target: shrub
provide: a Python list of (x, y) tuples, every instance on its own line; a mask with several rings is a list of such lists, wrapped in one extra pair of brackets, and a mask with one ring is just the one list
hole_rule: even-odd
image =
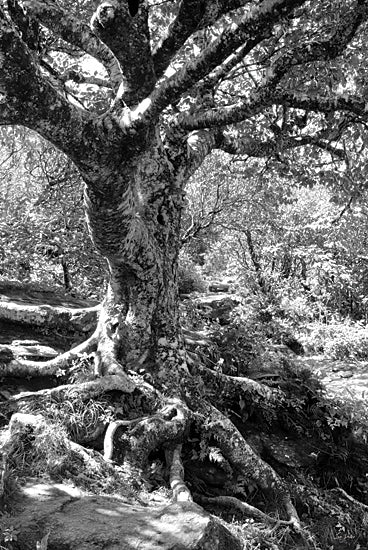
[(368, 329), (361, 323), (353, 323), (349, 321), (327, 324), (317, 323), (310, 325), (310, 331), (308, 336), (304, 338), (305, 343), (311, 351), (319, 352), (323, 352), (332, 359), (340, 360), (349, 358), (351, 359), (364, 360), (368, 358)]
[(189, 294), (193, 292), (203, 292), (207, 289), (205, 283), (203, 280), (201, 270), (189, 257), (188, 255), (184, 253), (180, 255), (179, 263), (178, 276), (179, 292), (183, 294)]

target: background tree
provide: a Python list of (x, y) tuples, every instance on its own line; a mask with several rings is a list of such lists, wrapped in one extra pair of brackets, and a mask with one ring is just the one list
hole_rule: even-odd
[[(0, 125), (25, 125), (50, 142), (75, 164), (84, 182), (85, 207), (91, 240), (108, 267), (108, 287), (95, 333), (75, 350), (41, 366), (27, 362), (9, 363), (2, 373), (21, 376), (51, 375), (68, 366), (77, 353), (94, 352), (94, 373), (97, 378), (83, 387), (84, 393), (116, 389), (122, 392), (161, 392), (160, 414), (131, 427), (120, 439), (125, 463), (142, 469), (152, 450), (181, 442), (195, 419), (196, 429), (213, 439), (233, 471), (241, 471), (244, 478), (253, 478), (262, 489), (274, 491), (296, 530), (301, 527), (285, 481), (247, 443), (233, 423), (216, 406), (216, 398), (204, 389), (203, 381), (216, 388), (218, 374), (188, 360), (180, 328), (176, 279), (186, 182), (215, 148), (232, 155), (262, 158), (266, 156), (283, 165), (296, 148), (317, 149), (338, 160), (346, 157), (340, 136), (358, 126), (365, 133), (366, 101), (364, 94), (365, 57), (359, 53), (366, 43), (368, 4), (365, 0), (335, 2), (296, 0), (251, 1), (241, 0), (184, 0), (171, 3), (113, 0), (103, 2), (93, 11), (91, 2), (74, 3), (49, 0), (11, 0), (0, 3)], [(222, 392), (231, 396), (237, 391), (263, 396), (270, 391), (248, 379), (234, 380), (224, 375), (221, 379)], [(134, 374), (142, 369), (150, 374), (150, 390), (142, 377)], [(182, 484), (175, 497), (191, 498)], [(109, 432), (113, 447), (116, 425)], [(247, 233), (249, 250), (252, 235)]]
[(104, 272), (101, 263), (93, 251), (84, 220), (83, 203), (83, 183), (76, 169), (67, 158), (50, 144), (23, 128), (3, 128), (2, 137), (2, 161), (0, 170), (1, 212), (0, 248), (1, 252), (1, 273), (4, 277), (62, 287), (75, 292), (78, 287), (79, 294), (98, 296), (98, 286), (102, 286)]

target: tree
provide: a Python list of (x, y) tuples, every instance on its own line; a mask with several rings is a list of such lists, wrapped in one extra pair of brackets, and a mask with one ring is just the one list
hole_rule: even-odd
[[(164, 405), (160, 414), (133, 427), (123, 438), (126, 462), (142, 469), (152, 448), (179, 444), (195, 418), (201, 430), (213, 435), (226, 460), (266, 490), (273, 490), (297, 530), (300, 524), (285, 482), (252, 449), (229, 419), (213, 404), (197, 381), (201, 375), (210, 383), (216, 380), (214, 372), (189, 364), (180, 327), (176, 278), (182, 213), (185, 206), (185, 183), (215, 148), (234, 155), (257, 157), (269, 156), (282, 163), (287, 152), (299, 147), (319, 148), (323, 153), (343, 160), (345, 151), (339, 143), (340, 135), (353, 124), (364, 124), (367, 117), (364, 86), (357, 77), (364, 73), (365, 62), (358, 49), (366, 42), (368, 2), (285, 0), (184, 0), (172, 2), (108, 0), (98, 5), (88, 26), (85, 17), (92, 14), (92, 2), (75, 3), (49, 0), (9, 0), (0, 6), (0, 125), (22, 125), (33, 130), (63, 152), (78, 169), (85, 183), (84, 199), (89, 231), (94, 245), (108, 265), (108, 289), (100, 311), (96, 332), (84, 344), (55, 360), (39, 365), (21, 361), (4, 369), (4, 374), (30, 377), (56, 373), (60, 367), (66, 368), (77, 353), (94, 351), (94, 379), (82, 387), (91, 394), (114, 388), (122, 392), (147, 391), (148, 385), (137, 373), (141, 368), (150, 374), (152, 395), (159, 391)], [(254, 392), (263, 397), (269, 390), (246, 379), (237, 381), (223, 376), (224, 391)], [(181, 484), (176, 497), (190, 498)]]
[(103, 271), (99, 257), (92, 252), (93, 248), (87, 232), (83, 209), (83, 183), (77, 169), (67, 157), (33, 132), (21, 127), (4, 127), (2, 131), (1, 141), (2, 153), (0, 172), (1, 215), (0, 238), (1, 261), (0, 266), (1, 274), (6, 277), (26, 280), (64, 286), (67, 291), (77, 288), (82, 293), (95, 293), (97, 283), (103, 279)]

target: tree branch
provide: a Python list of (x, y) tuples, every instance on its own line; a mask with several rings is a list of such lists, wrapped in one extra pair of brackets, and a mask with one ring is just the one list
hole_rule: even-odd
[(283, 17), (293, 12), (295, 8), (303, 4), (306, 0), (273, 0), (258, 6), (243, 16), (237, 25), (233, 25), (227, 28), (199, 57), (188, 63), (172, 77), (165, 81), (152, 93), (150, 98), (151, 104), (145, 115), (153, 118), (157, 117), (165, 107), (179, 99), (183, 93), (194, 85), (199, 79), (203, 78), (219, 65), (245, 42), (249, 42), (251, 50), (257, 44), (269, 36), (271, 30), (275, 23)]
[(179, 9), (178, 13), (175, 19), (168, 28), (167, 32), (163, 39), (156, 49), (153, 55), (154, 66), (157, 77), (161, 77), (176, 54), (193, 33), (215, 23), (222, 15), (247, 4), (250, 0), (219, 0), (215, 2), (207, 0), (182, 0)]
[(122, 71), (119, 62), (111, 51), (92, 31), (89, 26), (81, 22), (67, 11), (58, 6), (53, 0), (25, 0), (23, 3), (29, 13), (58, 36), (67, 42), (76, 46), (101, 62), (105, 67), (109, 74), (114, 91), (117, 91), (122, 80)]
[(140, 3), (137, 14), (132, 18), (127, 2), (117, 2), (113, 0), (104, 0), (97, 8), (91, 20), (91, 27), (96, 34), (115, 56), (121, 65), (124, 76), (124, 84), (119, 93), (119, 98), (123, 97), (125, 103), (129, 105), (136, 105), (150, 94), (156, 82), (149, 39), (148, 14), (146, 3)]
[(305, 94), (291, 93), (289, 92), (277, 91), (274, 96), (274, 103), (280, 105), (317, 112), (332, 113), (338, 111), (344, 111), (352, 113), (360, 117), (361, 119), (366, 120), (368, 116), (368, 102), (360, 97), (348, 94), (338, 95), (328, 98), (320, 96), (309, 97)]
[[(323, 41), (315, 41), (309, 44), (307, 49), (303, 43), (291, 49), (275, 61), (267, 71), (267, 75), (260, 86), (244, 101), (233, 106), (207, 110), (196, 114), (184, 114), (178, 117), (178, 122), (182, 128), (189, 130), (201, 129), (221, 126), (240, 122), (255, 115), (268, 106), (275, 103), (275, 93), (280, 103), (308, 110), (314, 110), (309, 104), (313, 105), (313, 100), (303, 96), (305, 101), (296, 105), (291, 103), (294, 94), (277, 92), (277, 87), (281, 80), (293, 67), (321, 60), (332, 60), (342, 53), (347, 44), (351, 41), (360, 25), (367, 19), (368, 11), (368, 6), (360, 0), (358, 7), (347, 16), (343, 16), (332, 37)], [(331, 106), (330, 111), (337, 109)]]
[(224, 135), (216, 142), (216, 147), (227, 153), (237, 155), (245, 155), (251, 157), (265, 157), (274, 156), (288, 150), (309, 145), (317, 147), (326, 151), (342, 160), (346, 157), (345, 151), (332, 145), (328, 141), (318, 133), (314, 135), (308, 135), (296, 136), (284, 135), (278, 136), (274, 139), (264, 140), (253, 138), (238, 138), (234, 140), (231, 136)]
[(72, 158), (76, 155), (82, 158), (85, 151), (82, 136), (86, 124), (90, 119), (90, 115), (70, 104), (50, 83), (42, 74), (31, 53), (17, 31), (6, 16), (4, 11), (0, 6), (0, 98), (4, 97), (0, 103), (0, 124), (21, 124), (34, 130), (54, 144)]

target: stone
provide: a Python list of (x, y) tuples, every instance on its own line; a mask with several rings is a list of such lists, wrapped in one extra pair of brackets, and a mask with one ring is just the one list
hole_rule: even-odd
[(129, 550), (214, 550), (241, 550), (242, 546), (236, 537), (215, 518), (207, 513), (198, 505), (192, 502), (186, 502), (163, 505), (145, 506), (127, 503), (124, 499), (107, 496), (91, 496), (65, 484), (39, 483), (32, 481), (22, 488), (12, 515), (19, 531), (16, 549), (35, 550), (37, 541), (41, 541), (49, 532), (48, 550)]
[(230, 296), (226, 294), (219, 294), (215, 295), (204, 295), (199, 297), (194, 300), (196, 306), (201, 312), (204, 317), (213, 320), (218, 320), (221, 325), (229, 324), (230, 319), (230, 315), (233, 309), (240, 303), (240, 299), (237, 299), (235, 295)]
[(210, 292), (217, 293), (226, 293), (230, 291), (230, 285), (229, 283), (219, 282), (214, 282), (216, 281), (209, 283), (208, 289)]

